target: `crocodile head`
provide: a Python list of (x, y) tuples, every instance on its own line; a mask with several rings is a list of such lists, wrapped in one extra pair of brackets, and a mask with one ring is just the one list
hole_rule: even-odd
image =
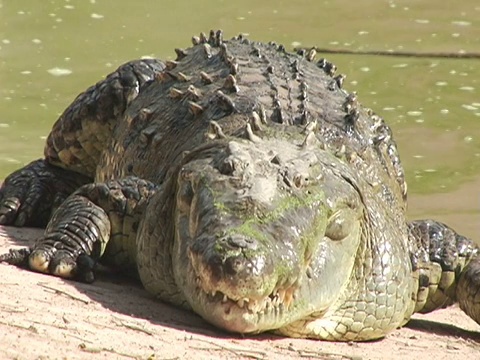
[(232, 332), (253, 333), (281, 327), (292, 322), (326, 310), (340, 295), (350, 279), (361, 234), (363, 206), (356, 184), (356, 177), (341, 160), (317, 146), (274, 139), (256, 143), (240, 140), (228, 141), (189, 154), (179, 173), (177, 187), (175, 217), (176, 240), (173, 251), (174, 272), (176, 281), (192, 308), (205, 319), (215, 325)]

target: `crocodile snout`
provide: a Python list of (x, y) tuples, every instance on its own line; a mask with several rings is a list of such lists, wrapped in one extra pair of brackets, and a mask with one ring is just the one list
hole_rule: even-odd
[(213, 241), (207, 237), (198, 237), (191, 245), (187, 253), (196, 276), (198, 285), (207, 293), (214, 293), (218, 291), (235, 300), (243, 298), (256, 298), (264, 296), (272, 289), (264, 289), (266, 279), (270, 279), (274, 270), (273, 265), (269, 263), (263, 251), (258, 251), (260, 247), (257, 240), (240, 234), (235, 234), (222, 237)]

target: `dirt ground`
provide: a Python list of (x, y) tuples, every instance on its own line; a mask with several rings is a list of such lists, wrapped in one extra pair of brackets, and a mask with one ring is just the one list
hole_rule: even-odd
[[(455, 307), (424, 316), (416, 316), (407, 327), (395, 331), (383, 340), (366, 343), (330, 343), (308, 340), (283, 338), (268, 334), (257, 336), (242, 337), (224, 333), (210, 326), (197, 316), (151, 299), (139, 284), (110, 273), (101, 274), (100, 279), (92, 284), (81, 284), (23, 270), (0, 263), (0, 359), (196, 359), (412, 359), (419, 355), (426, 359), (480, 359), (480, 327)], [(39, 230), (0, 227), (0, 254), (14, 246), (26, 246), (40, 234)]]

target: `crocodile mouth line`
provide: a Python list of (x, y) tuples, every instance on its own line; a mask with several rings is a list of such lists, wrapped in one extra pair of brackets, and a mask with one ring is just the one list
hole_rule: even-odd
[(293, 305), (294, 301), (296, 297), (297, 286), (292, 286), (284, 288), (279, 288), (273, 291), (268, 295), (257, 299), (248, 297), (232, 298), (221, 291), (217, 290), (205, 290), (201, 283), (201, 279), (197, 277), (196, 282), (198, 290), (207, 298), (209, 302), (225, 305), (233, 305), (244, 311), (246, 310), (250, 313), (255, 314), (264, 314), (274, 312), (289, 310)]

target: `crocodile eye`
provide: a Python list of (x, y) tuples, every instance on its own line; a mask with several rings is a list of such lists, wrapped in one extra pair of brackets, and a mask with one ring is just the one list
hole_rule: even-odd
[(354, 224), (357, 219), (357, 214), (350, 208), (343, 208), (333, 213), (328, 220), (328, 223), (325, 231), (325, 235), (332, 240), (337, 241), (343, 240), (345, 238), (350, 235), (353, 230)]

